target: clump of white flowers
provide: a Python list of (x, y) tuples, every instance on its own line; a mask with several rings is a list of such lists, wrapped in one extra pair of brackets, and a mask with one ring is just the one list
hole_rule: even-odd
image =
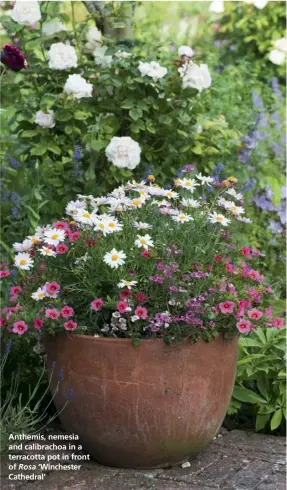
[(213, 13), (219, 14), (224, 13), (224, 1), (222, 0), (215, 0), (217, 1), (212, 1), (209, 7), (209, 11)]
[(64, 92), (68, 94), (72, 94), (75, 99), (80, 99), (86, 97), (92, 97), (93, 85), (87, 82), (81, 75), (77, 74), (71, 74), (73, 75), (69, 75), (64, 87)]
[(11, 13), (11, 18), (16, 22), (23, 25), (30, 26), (36, 23), (41, 19), (41, 13), (38, 1), (21, 1), (19, 0), (15, 2), (13, 9)]
[(52, 110), (50, 110), (46, 113), (40, 110), (40, 111), (37, 112), (35, 116), (35, 123), (44, 128), (52, 128), (55, 126), (54, 111)]
[(109, 144), (106, 148), (105, 152), (108, 159), (114, 165), (119, 168), (127, 168), (133, 170), (140, 162), (140, 157), (141, 149), (138, 143), (129, 137), (113, 137)]
[(259, 9), (263, 9), (268, 3), (268, 0), (243, 0), (245, 3), (252, 4), (257, 8)]
[(90, 27), (86, 34), (86, 38), (87, 42), (85, 46), (88, 51), (93, 51), (99, 46), (100, 46), (102, 39), (102, 35), (98, 28), (96, 27)]
[(182, 84), (183, 88), (194, 88), (201, 92), (202, 90), (211, 86), (211, 78), (207, 64), (200, 64), (200, 67), (194, 63), (190, 61), (181, 66), (178, 70), (182, 79)]
[(60, 42), (52, 44), (48, 53), (49, 64), (49, 68), (57, 70), (65, 70), (71, 68), (77, 68), (77, 55), (75, 49), (70, 45)]
[(106, 46), (98, 46), (93, 52), (94, 57), (96, 65), (99, 65), (103, 67), (103, 68), (107, 68), (111, 66), (112, 64), (112, 57), (111, 55), (107, 55), (105, 54), (108, 49), (108, 47)]
[(183, 57), (191, 58), (193, 56), (194, 52), (192, 48), (188, 46), (183, 45), (178, 48), (178, 56), (181, 57), (185, 56)]
[(155, 82), (162, 78), (167, 74), (168, 70), (164, 67), (160, 66), (156, 61), (153, 61), (149, 63), (140, 61), (138, 68), (140, 72), (142, 77), (147, 76), (152, 78), (154, 82)]
[(269, 54), (269, 59), (273, 64), (280, 65), (284, 63), (287, 52), (287, 40), (286, 38), (283, 38), (276, 40), (274, 44), (274, 49)]
[(42, 28), (42, 33), (46, 36), (51, 36), (58, 32), (65, 31), (67, 31), (67, 29), (63, 23), (59, 21), (51, 21), (43, 23)]
[(132, 53), (124, 51), (123, 51), (120, 50), (115, 53), (115, 56), (121, 59), (125, 59), (128, 58), (132, 56)]

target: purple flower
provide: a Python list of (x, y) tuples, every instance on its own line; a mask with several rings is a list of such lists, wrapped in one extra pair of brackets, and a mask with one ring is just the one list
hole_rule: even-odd
[(272, 220), (267, 228), (269, 230), (273, 233), (277, 233), (282, 231), (282, 227), (281, 227), (280, 223), (276, 222), (277, 221)]
[(21, 51), (16, 48), (15, 46), (9, 45), (5, 45), (2, 51), (0, 59), (2, 63), (12, 70), (13, 71), (17, 72), (27, 67), (25, 58)]
[(273, 77), (271, 83), (274, 94), (278, 99), (278, 100), (282, 100), (283, 98), (283, 97), (279, 84), (278, 79), (277, 77)]

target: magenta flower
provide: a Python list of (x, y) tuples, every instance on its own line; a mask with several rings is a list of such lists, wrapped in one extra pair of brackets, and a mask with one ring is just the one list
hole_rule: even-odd
[(0, 278), (5, 278), (10, 276), (10, 271), (6, 270), (0, 270)]
[(76, 329), (77, 327), (77, 323), (71, 320), (68, 320), (68, 321), (64, 323), (64, 328), (67, 330), (72, 331)]
[(69, 230), (69, 226), (67, 222), (63, 221), (58, 221), (52, 224), (52, 226), (53, 228), (65, 230)]
[(143, 293), (136, 293), (135, 296), (136, 300), (140, 302), (144, 302), (148, 299), (147, 298)]
[(147, 314), (148, 312), (146, 308), (141, 306), (138, 306), (135, 310), (135, 315), (136, 315), (143, 320), (145, 320), (147, 318)]
[(72, 232), (71, 231), (68, 233), (68, 237), (71, 242), (73, 242), (79, 240), (81, 235), (80, 236), (80, 232), (76, 231)]
[(234, 302), (230, 301), (227, 301), (220, 303), (218, 306), (221, 312), (225, 314), (228, 313), (232, 313), (235, 306)]
[(272, 326), (278, 329), (280, 329), (284, 327), (284, 320), (283, 318), (275, 317), (274, 317), (272, 321)]
[(61, 310), (61, 316), (64, 318), (68, 318), (73, 316), (74, 312), (73, 308), (68, 306), (69, 305), (65, 305)]
[(58, 310), (54, 308), (50, 308), (50, 309), (48, 308), (45, 312), (45, 317), (48, 318), (55, 320), (59, 318), (60, 314)]
[(241, 254), (246, 257), (249, 258), (251, 257), (251, 248), (249, 247), (243, 247), (241, 250)]
[(10, 45), (6, 44), (8, 45), (5, 45), (2, 51), (0, 59), (3, 64), (4, 64), (13, 71), (17, 72), (23, 69), (27, 68), (27, 66), (25, 58), (21, 51), (16, 48), (15, 46)]
[(250, 321), (241, 319), (240, 321), (236, 323), (236, 326), (239, 332), (242, 333), (246, 333), (250, 331), (251, 329), (251, 325)]
[(34, 328), (38, 330), (40, 330), (40, 329), (43, 325), (44, 324), (43, 320), (38, 317), (37, 316), (34, 320)]
[(118, 311), (121, 313), (125, 313), (127, 312), (129, 307), (128, 303), (124, 301), (120, 301), (116, 306)]
[(132, 294), (130, 290), (126, 289), (125, 289), (121, 291), (120, 294), (120, 299), (123, 301), (129, 298), (130, 295)]
[(265, 309), (265, 315), (267, 318), (271, 318), (273, 314), (273, 310), (272, 306), (269, 306), (269, 307)]
[(247, 314), (250, 319), (255, 320), (259, 320), (263, 315), (263, 313), (259, 310), (255, 308), (253, 309), (248, 311)]
[(19, 335), (23, 335), (28, 329), (28, 328), (27, 324), (23, 321), (17, 321), (13, 323), (13, 327), (12, 332), (14, 333), (18, 333)]
[(49, 282), (45, 284), (45, 288), (47, 293), (50, 297), (56, 297), (56, 296), (60, 289), (60, 285), (56, 282)]
[(68, 248), (66, 244), (65, 243), (61, 243), (57, 245), (55, 250), (57, 254), (65, 254), (68, 250)]
[(91, 304), (91, 309), (95, 311), (97, 311), (101, 310), (101, 309), (104, 304), (104, 302), (102, 298), (98, 298), (98, 299), (93, 300)]
[(16, 297), (22, 292), (22, 288), (19, 286), (14, 286), (10, 288), (10, 295), (14, 297)]

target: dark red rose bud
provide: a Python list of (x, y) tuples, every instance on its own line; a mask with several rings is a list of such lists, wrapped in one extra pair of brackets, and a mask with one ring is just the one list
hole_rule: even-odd
[(24, 55), (14, 46), (10, 45), (6, 44), (8, 45), (5, 45), (2, 51), (1, 56), (0, 58), (2, 63), (4, 64), (13, 71), (17, 72), (24, 68), (28, 68), (27, 67), (26, 61)]

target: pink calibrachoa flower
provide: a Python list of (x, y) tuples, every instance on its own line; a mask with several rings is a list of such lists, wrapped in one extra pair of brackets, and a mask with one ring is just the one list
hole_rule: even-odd
[(34, 328), (38, 330), (40, 330), (44, 323), (43, 320), (38, 317), (37, 316), (34, 320)]
[(250, 331), (251, 329), (251, 325), (250, 321), (241, 319), (240, 321), (236, 323), (236, 326), (239, 332), (242, 333), (246, 333)]
[(52, 227), (57, 229), (68, 230), (69, 228), (69, 226), (67, 222), (63, 221), (58, 221), (54, 223), (53, 222)]
[(59, 318), (60, 314), (58, 310), (54, 308), (50, 309), (48, 308), (45, 312), (45, 314), (46, 318), (57, 319)]
[(9, 263), (7, 262), (2, 263), (0, 265), (0, 269), (4, 268), (8, 268), (9, 267)]
[(7, 322), (4, 318), (0, 318), (0, 327), (2, 327), (6, 325), (7, 323)]
[(146, 308), (141, 306), (138, 306), (135, 310), (135, 315), (144, 320), (147, 318), (147, 314), (148, 312)]
[(68, 320), (68, 321), (64, 323), (64, 328), (67, 330), (73, 331), (74, 330), (77, 328), (77, 323), (71, 320)]
[(47, 282), (45, 285), (45, 287), (47, 295), (54, 297), (56, 296), (60, 289), (60, 285), (56, 282)]
[(68, 237), (71, 242), (73, 242), (79, 240), (81, 235), (79, 231), (71, 231), (68, 233)]
[(104, 304), (104, 302), (102, 298), (98, 298), (98, 299), (93, 300), (91, 304), (91, 309), (95, 311), (97, 311), (101, 310), (101, 309)]
[(258, 271), (251, 269), (248, 272), (248, 277), (254, 280), (254, 281), (261, 282), (265, 279), (264, 278)]
[(140, 302), (145, 302), (147, 298), (143, 293), (136, 293), (135, 296), (136, 300)]
[(234, 265), (230, 264), (231, 263), (226, 263), (225, 266), (225, 270), (228, 272), (232, 273), (236, 270), (235, 269)]
[(27, 324), (23, 321), (16, 321), (13, 323), (13, 327), (12, 332), (17, 333), (20, 335), (23, 335), (28, 329), (28, 328)]
[(66, 244), (65, 243), (61, 243), (56, 246), (55, 250), (57, 254), (65, 254), (68, 250), (68, 248)]
[(209, 326), (211, 327), (215, 327), (216, 325), (217, 324), (213, 321), (209, 321)]
[(265, 309), (265, 315), (267, 318), (271, 318), (273, 314), (273, 309), (271, 305), (269, 307)]
[(74, 312), (73, 308), (68, 306), (69, 305), (65, 305), (61, 310), (61, 316), (64, 318), (68, 318), (73, 316)]
[(214, 261), (217, 262), (221, 262), (223, 258), (223, 257), (218, 255), (214, 257)]
[(145, 258), (151, 258), (152, 256), (151, 252), (147, 250), (145, 250), (141, 252), (141, 256)]
[(231, 301), (227, 301), (220, 303), (218, 306), (221, 312), (225, 314), (226, 313), (232, 313), (235, 306), (235, 303)]
[(284, 327), (284, 319), (279, 317), (274, 317), (272, 321), (272, 326), (278, 329), (280, 329)]
[(250, 319), (255, 320), (259, 320), (263, 315), (263, 313), (259, 310), (255, 308), (253, 309), (248, 311), (247, 314)]
[(0, 270), (0, 278), (5, 278), (10, 276), (10, 271), (6, 270)]
[(130, 290), (126, 289), (125, 289), (121, 291), (120, 294), (120, 298), (121, 300), (125, 300), (128, 299), (131, 294), (132, 294)]
[(243, 247), (240, 252), (241, 252), (242, 255), (248, 258), (252, 257), (251, 256), (251, 248), (249, 247)]
[(129, 307), (128, 303), (124, 301), (120, 301), (116, 306), (118, 311), (121, 313), (123, 313), (127, 312)]
[(14, 297), (14, 296), (18, 296), (22, 291), (22, 287), (18, 286), (14, 286), (10, 288), (10, 295)]
[(12, 303), (18, 299), (18, 295), (13, 295), (15, 296), (11, 296), (9, 302), (11, 302)]

